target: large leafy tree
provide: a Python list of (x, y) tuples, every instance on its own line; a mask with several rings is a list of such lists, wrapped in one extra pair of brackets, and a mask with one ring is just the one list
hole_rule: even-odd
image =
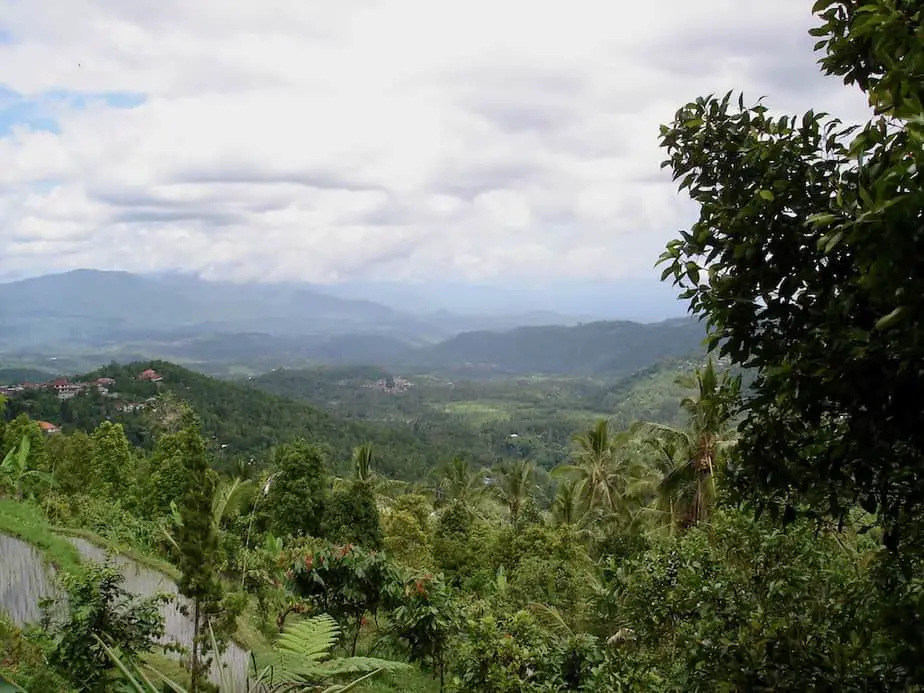
[(396, 579), (395, 569), (382, 552), (371, 551), (349, 544), (338, 546), (324, 543), (320, 543), (306, 553), (301, 546), (291, 550), (292, 565), (287, 574), (289, 586), (297, 595), (308, 600), (321, 611), (329, 614), (342, 623), (350, 622), (352, 629), (351, 655), (355, 655), (362, 620), (369, 612), (375, 616), (387, 595), (386, 592)]
[(377, 505), (377, 496), (375, 491), (378, 480), (373, 471), (374, 456), (372, 445), (367, 443), (356, 448), (353, 453), (354, 477), (343, 487), (332, 494), (325, 509), (324, 528), (325, 538), (338, 543), (357, 543), (368, 549), (380, 549), (383, 541), (381, 521)]
[(376, 504), (376, 498), (370, 481), (352, 480), (348, 486), (333, 493), (328, 500), (325, 513), (323, 533), (326, 538), (337, 543), (357, 543), (368, 549), (380, 549), (383, 541), (380, 517)]
[(321, 532), (327, 494), (328, 479), (321, 449), (301, 440), (277, 448), (275, 458), (276, 474), (269, 488), (266, 505), (272, 529), (278, 535), (297, 535), (320, 536)]
[(682, 107), (661, 133), (668, 158), (664, 164), (700, 206), (699, 220), (666, 247), (664, 275), (680, 285), (693, 313), (708, 320), (712, 344), (735, 363), (753, 369), (757, 376), (743, 404), (736, 485), (747, 497), (790, 518), (801, 510), (843, 518), (855, 503), (876, 514), (884, 525), (886, 546), (895, 549), (924, 545), (924, 476), (920, 472), (924, 438), (917, 393), (924, 391), (924, 343), (920, 324), (924, 309), (924, 70), (924, 11), (918, 0), (818, 0), (814, 8), (823, 23), (814, 31), (824, 71), (864, 90), (876, 112), (866, 125), (847, 127), (824, 113), (807, 112), (800, 117), (772, 115), (764, 104), (745, 106), (743, 99), (704, 97)]
[(124, 494), (129, 480), (133, 475), (133, 461), (130, 446), (121, 424), (103, 421), (91, 435), (92, 452), (88, 467), (89, 477), (87, 481), (91, 486), (105, 488), (108, 493)]

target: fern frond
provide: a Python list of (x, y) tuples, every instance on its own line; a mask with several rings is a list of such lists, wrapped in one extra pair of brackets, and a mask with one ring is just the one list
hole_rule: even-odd
[(296, 655), (311, 664), (318, 664), (328, 657), (331, 649), (338, 640), (340, 633), (340, 627), (332, 617), (326, 614), (321, 614), (286, 626), (276, 643), (276, 648), (285, 654)]
[(407, 670), (412, 667), (404, 662), (388, 660), (371, 657), (356, 656), (332, 659), (319, 664), (316, 669), (324, 678), (346, 675), (364, 674), (376, 671), (394, 672)]
[(364, 682), (368, 679), (378, 674), (382, 670), (375, 670), (347, 684), (336, 684), (324, 689), (323, 693), (345, 693), (353, 689)]

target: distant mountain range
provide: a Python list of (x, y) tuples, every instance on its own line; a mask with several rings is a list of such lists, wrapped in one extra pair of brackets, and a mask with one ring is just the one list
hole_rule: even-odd
[(466, 330), (507, 328), (526, 324), (575, 323), (581, 318), (544, 311), (504, 316), (458, 315), (443, 311), (420, 315), (410, 305), (405, 312), (372, 301), (331, 296), (312, 287), (289, 284), (242, 284), (206, 281), (186, 275), (143, 276), (122, 272), (80, 270), (0, 284), (0, 346), (33, 348), (57, 343), (99, 345), (155, 338), (166, 340), (184, 339), (208, 334), (261, 333), (277, 336), (329, 336), (361, 333), (392, 336), (411, 343), (433, 342)]
[[(463, 373), (472, 376), (535, 373), (588, 375), (628, 373), (666, 357), (682, 356), (698, 350), (704, 334), (702, 326), (687, 318), (648, 324), (623, 321), (583, 322), (581, 317), (538, 311), (514, 315), (460, 315), (448, 312), (402, 311), (367, 300), (330, 296), (313, 287), (212, 282), (182, 275), (144, 276), (120, 272), (83, 270), (0, 284), (0, 359), (10, 365), (74, 370), (110, 362), (161, 358), (196, 366), (201, 370), (219, 374), (236, 365), (253, 372), (312, 364), (371, 364), (411, 371)], [(61, 363), (47, 363), (49, 357), (60, 359)]]

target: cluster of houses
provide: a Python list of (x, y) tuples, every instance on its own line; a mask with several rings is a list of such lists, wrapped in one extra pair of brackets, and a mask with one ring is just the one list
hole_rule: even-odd
[[(73, 381), (63, 377), (42, 383), (30, 383), (26, 382), (15, 385), (5, 386), (0, 386), (0, 396), (13, 396), (28, 390), (41, 390), (54, 392), (60, 400), (68, 400), (81, 393), (88, 392), (94, 389), (104, 396), (115, 399), (119, 398), (120, 394), (112, 390), (116, 383), (113, 378), (101, 377), (88, 382)], [(151, 397), (143, 402), (119, 402), (115, 405), (117, 410), (128, 413), (139, 411), (145, 408), (156, 397)], [(153, 369), (146, 369), (137, 376), (138, 380), (157, 383), (164, 379)], [(51, 434), (59, 432), (60, 428), (54, 424), (46, 421), (37, 421), (39, 427), (46, 433)]]
[(392, 378), (386, 378), (380, 379), (372, 383), (363, 384), (363, 387), (372, 389), (390, 394), (394, 394), (408, 391), (414, 384), (408, 380), (399, 376)]
[(43, 390), (55, 392), (59, 400), (66, 400), (94, 388), (104, 395), (111, 396), (110, 388), (115, 384), (115, 380), (111, 378), (99, 378), (89, 382), (74, 382), (62, 377), (43, 383), (22, 383), (17, 385), (0, 387), (0, 394), (7, 395), (14, 395), (27, 390)]

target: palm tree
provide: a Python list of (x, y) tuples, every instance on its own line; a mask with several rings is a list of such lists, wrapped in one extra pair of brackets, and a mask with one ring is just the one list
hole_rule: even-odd
[(624, 521), (631, 516), (631, 506), (636, 502), (640, 485), (645, 476), (645, 470), (641, 462), (635, 439), (631, 432), (622, 432), (614, 436), (610, 435), (608, 422), (602, 418), (591, 428), (575, 435), (573, 439), (577, 447), (573, 454), (573, 463), (558, 466), (552, 473), (556, 476), (564, 476), (580, 482), (580, 499), (588, 510), (599, 512), (603, 516), (612, 520)]
[(581, 479), (570, 478), (562, 481), (559, 485), (551, 506), (552, 520), (557, 526), (570, 528), (576, 535), (585, 539), (592, 536), (591, 527), (599, 518), (599, 511), (588, 507), (584, 490), (585, 481)]
[(374, 455), (372, 443), (366, 443), (354, 449), (353, 456), (354, 473), (357, 480), (361, 482), (367, 482), (371, 481), (373, 474), (372, 469), (374, 462)]
[(455, 457), (444, 470), (443, 477), (437, 488), (437, 506), (457, 501), (469, 507), (473, 507), (485, 492), (485, 482), (483, 473), (472, 470), (467, 461), (459, 457)]
[(564, 480), (558, 487), (555, 498), (552, 503), (552, 516), (555, 523), (561, 526), (574, 526), (578, 524), (579, 518), (585, 514), (582, 510), (583, 485), (585, 481), (571, 478)]
[(532, 464), (525, 460), (518, 460), (498, 470), (497, 479), (492, 488), (495, 496), (509, 511), (511, 523), (514, 527), (518, 527), (521, 510), (536, 488), (534, 477), (534, 470)]
[(740, 376), (734, 377), (726, 371), (718, 375), (710, 358), (705, 367), (696, 370), (692, 378), (682, 378), (677, 380), (696, 392), (682, 400), (681, 406), (689, 418), (688, 426), (683, 429), (652, 423), (641, 424), (638, 428), (646, 437), (650, 446), (658, 452), (662, 476), (657, 488), (657, 504), (672, 524), (683, 529), (709, 519), (716, 495), (715, 477), (723, 467), (727, 451), (734, 446), (735, 440), (731, 426), (733, 408), (740, 390)]

